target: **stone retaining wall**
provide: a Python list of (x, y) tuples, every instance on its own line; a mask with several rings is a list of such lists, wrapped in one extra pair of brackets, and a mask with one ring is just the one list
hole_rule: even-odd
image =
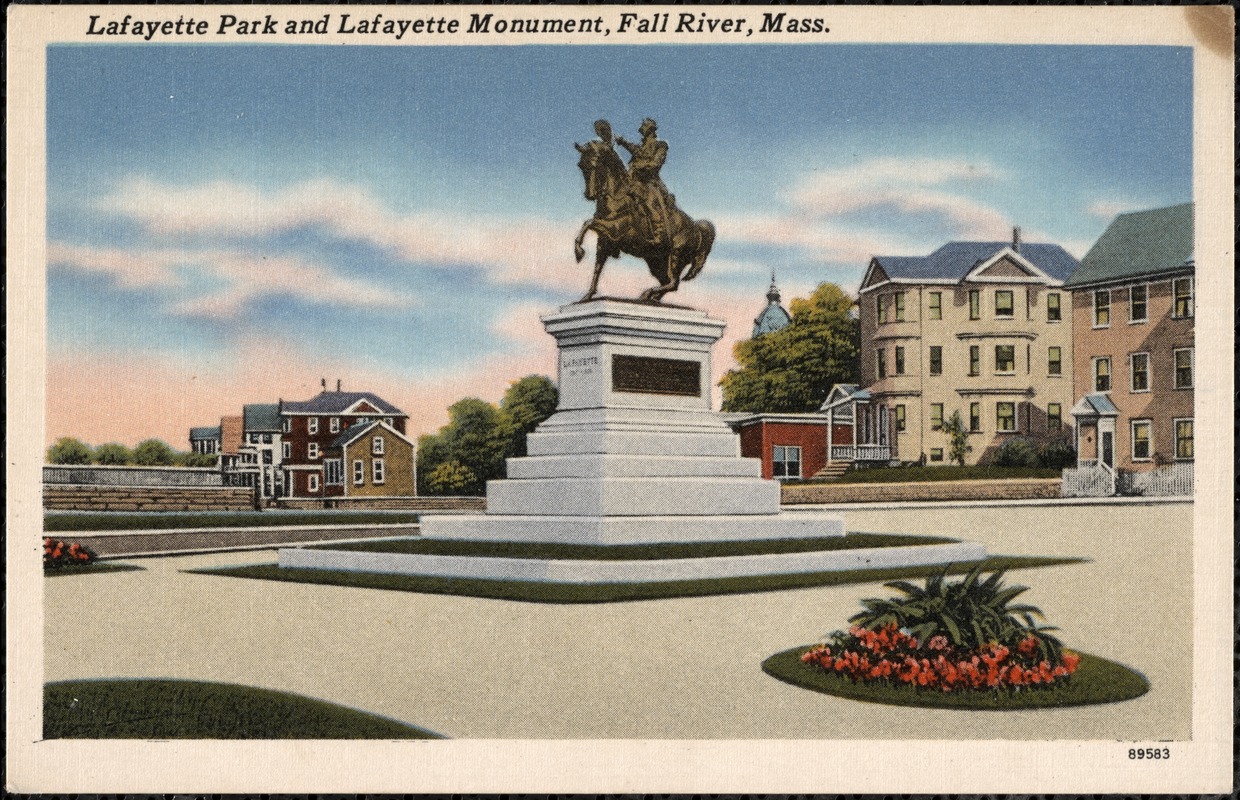
[(895, 483), (831, 483), (783, 486), (781, 502), (785, 505), (867, 502), (1051, 499), (1060, 497), (1061, 480), (1057, 478), (1040, 479), (981, 480)]
[(43, 470), (43, 484), (102, 486), (100, 485), (137, 487), (158, 486), (223, 486), (222, 472), (215, 468), (118, 465), (44, 465)]
[(278, 498), (273, 505), (278, 508), (314, 510), (329, 509), (365, 509), (435, 511), (459, 511), (482, 512), (486, 510), (486, 499), (482, 497), (365, 497), (354, 498), (337, 497), (322, 499), (290, 498)]
[(43, 507), (48, 510), (97, 511), (243, 511), (253, 509), (253, 489), (245, 487), (139, 487), (92, 485), (45, 484), (43, 488)]

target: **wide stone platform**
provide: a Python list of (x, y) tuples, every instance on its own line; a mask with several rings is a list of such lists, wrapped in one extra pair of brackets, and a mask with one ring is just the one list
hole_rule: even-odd
[[(759, 460), (741, 457), (739, 436), (711, 409), (711, 348), (723, 333), (724, 323), (700, 311), (675, 306), (603, 299), (566, 306), (542, 319), (546, 329), (558, 341), (558, 411), (527, 436), (527, 456), (507, 460), (507, 479), (488, 482), (486, 514), (423, 516), (421, 537), (448, 540), (593, 545), (729, 542), (844, 537), (844, 519), (831, 513), (780, 513), (780, 485), (762, 478)], [(618, 561), (490, 558), (484, 555), (437, 555), (281, 550), (281, 567), (355, 570), (446, 577), (575, 582), (651, 582), (797, 573), (980, 560), (986, 556), (984, 548), (965, 543), (758, 555)]]

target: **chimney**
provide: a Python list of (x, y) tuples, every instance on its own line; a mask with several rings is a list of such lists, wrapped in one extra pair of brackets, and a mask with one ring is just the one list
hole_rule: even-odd
[(1021, 237), (1021, 228), (1017, 226), (1013, 228), (1012, 247), (1015, 253), (1020, 253)]
[(341, 379), (337, 379), (336, 390), (337, 393), (341, 392)]
[(324, 378), (321, 378), (321, 387), (323, 391), (326, 391), (327, 387), (326, 377), (322, 377)]

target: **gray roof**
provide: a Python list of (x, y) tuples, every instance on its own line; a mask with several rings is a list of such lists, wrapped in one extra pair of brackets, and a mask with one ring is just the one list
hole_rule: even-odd
[[(856, 402), (870, 401), (871, 397), (869, 390), (860, 388), (857, 384), (836, 384), (829, 393), (819, 411), (826, 411), (832, 408)], [(836, 394), (837, 390), (842, 394), (832, 402), (831, 397)]]
[[(987, 242), (960, 242), (948, 242), (930, 255), (922, 257), (894, 256), (875, 256), (874, 260), (891, 279), (900, 278), (914, 280), (961, 280), (974, 268), (1013, 244), (1009, 241)], [(1059, 245), (1042, 243), (1021, 243), (1018, 254), (1055, 280), (1066, 280), (1078, 266), (1078, 261)]]
[(780, 294), (776, 284), (774, 272), (772, 271), (771, 283), (767, 294), (768, 304), (755, 320), (752, 334), (752, 338), (782, 329), (790, 324), (791, 320), (790, 314), (782, 307)]
[(1119, 412), (1106, 393), (1097, 392), (1085, 394), (1069, 412), (1074, 416), (1117, 416)]
[(281, 430), (282, 426), (278, 404), (248, 404), (243, 406), (243, 430), (248, 432), (253, 431), (268, 431), (273, 432)]
[(1102, 283), (1175, 270), (1191, 269), (1194, 254), (1193, 203), (1186, 203), (1164, 208), (1121, 214), (1110, 225), (1086, 255), (1065, 285), (1073, 287)]
[(332, 448), (342, 447), (360, 436), (370, 429), (380, 424), (376, 419), (368, 422), (358, 423), (352, 425), (343, 431), (337, 438), (333, 440), (330, 446)]
[(370, 392), (331, 392), (325, 391), (307, 401), (284, 401), (281, 410), (287, 413), (311, 413), (334, 414), (342, 413), (361, 400), (365, 400), (386, 416), (407, 416), (404, 412)]
[(213, 427), (192, 427), (190, 430), (190, 440), (218, 440), (221, 436), (221, 431), (218, 425)]

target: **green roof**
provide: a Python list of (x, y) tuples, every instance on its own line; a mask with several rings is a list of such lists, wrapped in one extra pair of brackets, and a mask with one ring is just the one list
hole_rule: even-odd
[(282, 427), (282, 422), (279, 410), (278, 404), (248, 404), (243, 407), (243, 428), (246, 432), (257, 431), (280, 431)]
[(1158, 273), (1192, 268), (1193, 254), (1193, 203), (1188, 203), (1164, 208), (1123, 214), (1115, 219), (1081, 261), (1079, 266), (1064, 284), (1069, 288), (1121, 280)]

